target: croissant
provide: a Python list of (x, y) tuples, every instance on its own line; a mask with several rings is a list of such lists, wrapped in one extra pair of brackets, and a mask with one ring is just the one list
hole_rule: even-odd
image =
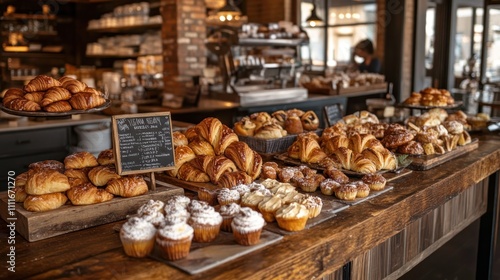
[(26, 182), (25, 189), (26, 193), (30, 195), (39, 195), (59, 192), (63, 192), (71, 188), (67, 176), (55, 170), (49, 169), (40, 169), (38, 170), (34, 170), (28, 174), (28, 178)]
[(57, 80), (62, 84), (65, 82), (70, 80), (74, 80), (74, 78), (70, 76), (65, 76), (61, 77)]
[(103, 96), (102, 92), (101, 92), (98, 90), (92, 87), (87, 87), (82, 91), (84, 92), (88, 92), (94, 94), (94, 95)]
[(93, 108), (98, 107), (104, 104), (106, 101), (104, 97), (88, 92), (79, 92), (75, 94), (69, 99), (70, 104), (74, 108), (72, 109), (81, 110), (87, 110)]
[(84, 180), (80, 178), (74, 178), (68, 177), (68, 180), (70, 184), (71, 188), (73, 188), (81, 185), (86, 183), (90, 183), (91, 182), (87, 179), (88, 180)]
[(101, 151), (98, 155), (97, 160), (100, 165), (107, 165), (114, 164), (115, 162), (114, 156), (113, 149), (108, 149)]
[(24, 99), (25, 98), (38, 104), (40, 104), (44, 97), (45, 93), (46, 92), (31, 92), (33, 93), (28, 93), (24, 95)]
[(146, 181), (140, 176), (132, 176), (128, 177), (123, 177), (116, 179), (112, 180), (107, 184), (106, 191), (107, 191), (114, 195), (125, 197), (131, 197), (138, 196), (144, 194), (148, 192), (148, 187)]
[(48, 105), (57, 101), (65, 100), (69, 100), (71, 98), (71, 94), (69, 91), (62, 87), (50, 87), (52, 88), (48, 89), (43, 98), (40, 104), (43, 108), (44, 107)]
[(350, 143), (349, 144), (349, 148), (355, 153), (361, 153), (364, 149), (368, 147), (368, 145), (369, 141), (374, 139), (378, 141), (373, 134), (360, 134), (356, 133), (352, 135), (349, 138)]
[(207, 141), (201, 138), (197, 138), (192, 141), (187, 145), (191, 148), (196, 155), (209, 155), (214, 156), (215, 152), (213, 146)]
[(18, 186), (16, 180), (16, 185), (13, 190), (15, 195), (15, 202), (24, 202), (28, 195), (25, 190), (25, 187), (23, 186)]
[(72, 108), (68, 101), (62, 100), (61, 101), (57, 101), (48, 105), (42, 108), (46, 111), (49, 112), (68, 112), (72, 110)]
[(366, 174), (376, 173), (377, 169), (376, 165), (369, 159), (365, 157), (361, 154), (357, 154), (353, 159), (351, 163), (351, 170), (361, 173)]
[(88, 177), (89, 179), (94, 185), (99, 187), (104, 186), (111, 180), (120, 178), (121, 176), (117, 174), (115, 168), (110, 166), (99, 166), (92, 168), (88, 173)]
[(89, 172), (92, 168), (83, 168), (81, 169), (67, 169), (64, 171), (64, 175), (65, 175), (70, 179), (79, 179), (83, 181), (84, 182), (89, 182), (88, 174)]
[(81, 169), (87, 167), (94, 167), (98, 165), (99, 165), (94, 155), (89, 152), (83, 151), (84, 152), (79, 152), (66, 156), (64, 160), (64, 164), (66, 169)]
[(180, 146), (184, 146), (188, 145), (188, 140), (187, 138), (182, 132), (178, 131), (174, 131), (172, 134), (173, 142), (174, 147)]
[(25, 93), (22, 89), (12, 88), (6, 91), (3, 97), (3, 101), (2, 99), (3, 105), (7, 107), (7, 104), (16, 99), (25, 99), (24, 97)]
[(395, 170), (397, 167), (397, 160), (394, 154), (388, 150), (386, 148), (386, 150), (382, 152), (383, 157), (384, 159), (384, 163), (381, 169), (388, 170)]
[(25, 200), (23, 206), (27, 211), (36, 212), (42, 212), (51, 210), (56, 209), (62, 206), (67, 202), (67, 198), (64, 193), (58, 192), (59, 193), (54, 193), (39, 195), (29, 195)]
[(385, 159), (383, 154), (382, 153), (370, 148), (367, 148), (361, 152), (361, 154), (363, 157), (368, 159), (374, 163), (376, 167), (376, 171), (377, 170), (383, 169), (381, 168), (385, 166)]
[(166, 171), (166, 173), (173, 177), (177, 177), (177, 173), (179, 169), (184, 163), (188, 162), (196, 157), (196, 156), (193, 150), (188, 146), (179, 146), (175, 148), (174, 157), (175, 161), (175, 165), (173, 169), (169, 170)]
[(87, 205), (99, 203), (111, 200), (115, 196), (104, 189), (100, 189), (90, 183), (85, 183), (78, 186), (76, 186), (67, 191), (66, 194), (69, 199), (73, 205)]
[(224, 152), (224, 156), (233, 161), (239, 170), (246, 172), (251, 178), (255, 180), (260, 174), (263, 161), (261, 156), (250, 148), (247, 143), (241, 141), (237, 141), (230, 144)]
[(326, 153), (329, 154), (333, 153), (337, 148), (343, 147), (348, 148), (349, 146), (349, 138), (348, 138), (344, 135), (335, 135), (331, 137), (323, 141), (322, 140), (321, 146)]
[(346, 136), (346, 131), (347, 129), (344, 123), (342, 122), (338, 122), (332, 126), (329, 127), (324, 129), (321, 136), (321, 141), (323, 142), (332, 137), (338, 135), (342, 135)]
[(197, 130), (195, 126), (192, 126), (185, 130), (184, 134), (188, 140), (188, 142), (190, 142), (200, 137), (197, 132)]
[(61, 173), (64, 173), (65, 170), (64, 165), (62, 162), (55, 160), (42, 160), (44, 161), (40, 161), (29, 164), (28, 168), (31, 169), (37, 170), (40, 169), (52, 169), (57, 171)]
[(87, 86), (85, 83), (75, 79), (68, 79), (63, 82), (62, 81), (62, 86), (66, 89), (73, 94), (84, 91), (87, 87)]
[(353, 156), (353, 151), (349, 149), (344, 147), (339, 148), (333, 152), (332, 157), (340, 163), (343, 169), (350, 170), (351, 170), (351, 163)]
[(15, 177), (15, 187), (24, 187), (28, 178), (29, 171), (27, 171), (22, 173), (21, 173)]
[(33, 79), (26, 85), (24, 87), (24, 91), (29, 92), (45, 91), (52, 87), (57, 86), (61, 86), (62, 84), (57, 80), (51, 77), (43, 75), (38, 75)]
[[(297, 157), (301, 162), (308, 163), (318, 163), (326, 157), (326, 153), (322, 150), (319, 144), (315, 138), (302, 135), (300, 135), (293, 144), (289, 148), (289, 156), (293, 158), (295, 156), (299, 156)], [(298, 150), (296, 154), (295, 152)]]
[(256, 124), (251, 121), (249, 117), (243, 117), (242, 119), (234, 124), (234, 129), (233, 127), (234, 132), (238, 135), (245, 136), (253, 136), (255, 132)]
[(234, 131), (226, 125), (222, 125), (222, 129), (220, 133), (220, 137), (219, 141), (217, 141), (214, 147), (214, 150), (216, 155), (220, 155), (224, 154), (225, 149), (232, 143), (238, 141), (239, 141), (238, 137)]
[(191, 162), (187, 162), (180, 167), (177, 173), (177, 177), (178, 179), (190, 182), (210, 182), (210, 179), (207, 173), (195, 167)]
[(31, 112), (40, 111), (42, 107), (38, 104), (34, 102), (24, 98), (17, 98), (13, 100), (12, 100), (5, 104), (4, 104), (7, 108), (18, 111), (27, 111)]
[(252, 178), (246, 172), (242, 171), (235, 171), (233, 172), (229, 172), (223, 173), (219, 179), (219, 181), (218, 185), (223, 188), (231, 188), (238, 185), (243, 184), (249, 184), (253, 181)]
[(306, 112), (301, 116), (301, 119), (302, 125), (305, 130), (312, 131), (318, 129), (319, 125), (319, 119), (315, 112), (311, 110)]
[(206, 173), (207, 173), (208, 165), (210, 162), (214, 157), (215, 156), (205, 155), (197, 155), (195, 158), (190, 161), (190, 162), (194, 167), (203, 171)]
[[(195, 126), (196, 132), (198, 135), (207, 141), (214, 147), (216, 146), (216, 143), (218, 143), (221, 137), (222, 128), (222, 124), (219, 119), (211, 117), (209, 117), (204, 119), (199, 123)], [(189, 141), (189, 136), (188, 139)]]
[(226, 172), (230, 172), (238, 170), (233, 161), (232, 161), (224, 156), (216, 156), (208, 163), (207, 170), (207, 174), (209, 175), (210, 179), (210, 180), (213, 184), (217, 184), (221, 175)]

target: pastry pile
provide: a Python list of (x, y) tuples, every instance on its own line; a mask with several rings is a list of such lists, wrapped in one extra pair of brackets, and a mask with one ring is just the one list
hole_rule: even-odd
[(88, 86), (85, 83), (67, 76), (62, 77), (58, 80), (48, 76), (43, 75), (39, 75), (26, 84), (23, 89), (15, 88), (8, 89), (5, 93), (3, 99), (3, 105), (7, 108), (12, 110), (34, 112), (38, 111), (53, 112), (67, 112), (73, 110), (86, 110), (100, 106), (104, 104), (106, 100), (102, 93), (96, 89)]
[(238, 137), (231, 128), (221, 123), (217, 118), (209, 117), (182, 133), (177, 131), (173, 133), (175, 152), (175, 164), (174, 169), (165, 171), (169, 176), (178, 178), (178, 179), (191, 182), (210, 182), (221, 187), (229, 187), (238, 184), (245, 183), (249, 183), (256, 179), (260, 175), (262, 162), (262, 157), (248, 146), (245, 142), (239, 141)]
[(445, 89), (440, 89), (429, 87), (424, 89), (419, 92), (412, 92), (410, 96), (403, 103), (407, 105), (412, 105), (433, 106), (445, 106), (452, 105), (455, 103), (454, 99), (449, 91)]
[(21, 202), (27, 211), (40, 212), (56, 209), (69, 202), (73, 205), (87, 205), (99, 203), (111, 200), (114, 196), (131, 197), (141, 195), (148, 191), (148, 187), (142, 176), (121, 176), (116, 173), (112, 150), (106, 150), (101, 152), (97, 158), (89, 152), (79, 152), (69, 155), (61, 162), (54, 160), (47, 160), (30, 164), (29, 170), (16, 176), (15, 189), (15, 202)]
[(237, 135), (244, 136), (250, 136), (262, 139), (273, 139), (280, 138), (287, 135), (294, 134), (299, 134), (308, 131), (313, 131), (319, 128), (319, 119), (314, 111), (304, 111), (297, 109), (292, 109), (285, 111), (281, 109), (270, 114), (266, 112), (262, 112), (254, 113), (249, 116), (245, 116), (239, 121), (234, 124), (234, 131)]

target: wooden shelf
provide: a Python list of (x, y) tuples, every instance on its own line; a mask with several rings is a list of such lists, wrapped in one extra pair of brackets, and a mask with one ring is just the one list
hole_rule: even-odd
[(162, 25), (161, 23), (150, 23), (152, 24), (135, 25), (116, 27), (103, 28), (95, 29), (87, 29), (88, 32), (109, 33), (126, 33), (143, 32), (152, 29), (160, 29)]
[(160, 54), (138, 54), (122, 55), (118, 54), (114, 55), (110, 54), (87, 54), (86, 57), (93, 58), (132, 58), (141, 57), (139, 56), (162, 55)]
[(236, 45), (243, 46), (283, 46), (283, 47), (287, 46), (292, 47), (296, 46), (305, 45), (309, 43), (309, 42), (307, 38), (301, 39), (302, 38), (286, 39), (271, 39), (249, 38), (240, 38), (238, 44)]
[(59, 34), (55, 31), (48, 31), (30, 32), (12, 32), (2, 31), (1, 34), (5, 36), (9, 35), (11, 33), (20, 33), (26, 36), (32, 37), (33, 36), (56, 36)]
[(52, 14), (47, 15), (39, 14), (10, 14), (12, 15), (2, 16), (0, 19), (3, 20), (17, 20), (36, 19), (42, 20), (46, 19), (51, 20), (55, 20), (56, 18), (56, 16)]
[(27, 58), (49, 58), (56, 59), (61, 58), (61, 59), (66, 57), (66, 53), (60, 53), (40, 52), (8, 52), (2, 51), (4, 52), (0, 52), (0, 56), (2, 57), (6, 57)]

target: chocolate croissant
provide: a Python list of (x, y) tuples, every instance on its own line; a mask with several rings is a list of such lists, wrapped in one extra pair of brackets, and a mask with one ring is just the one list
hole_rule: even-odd
[(224, 154), (227, 158), (233, 161), (239, 170), (246, 172), (252, 179), (256, 179), (260, 174), (263, 161), (261, 156), (256, 152), (249, 147), (247, 143), (240, 141), (236, 141), (229, 145), (225, 151)]
[(122, 177), (118, 179), (111, 180), (106, 187), (106, 191), (107, 191), (114, 195), (124, 197), (131, 197), (138, 196), (144, 194), (148, 192), (148, 188), (147, 184), (144, 179), (140, 176), (131, 176), (129, 177)]
[(121, 176), (117, 174), (115, 168), (110, 166), (99, 166), (92, 168), (88, 173), (88, 177), (90, 180), (94, 185), (99, 187), (104, 186), (111, 180), (120, 178)]
[(318, 129), (319, 125), (319, 119), (315, 112), (311, 110), (306, 112), (301, 116), (300, 120), (301, 118), (302, 125), (305, 130), (312, 131)]
[(106, 101), (104, 97), (88, 92), (79, 92), (75, 94), (69, 99), (70, 104), (74, 108), (72, 109), (81, 110), (87, 110), (93, 108), (98, 107), (104, 104)]
[(56, 209), (62, 206), (67, 202), (67, 198), (64, 193), (58, 192), (59, 193), (54, 193), (39, 195), (29, 195), (25, 200), (23, 206), (27, 211), (36, 212), (42, 212), (51, 210)]
[(49, 169), (42, 169), (38, 170), (33, 170), (28, 174), (28, 178), (26, 182), (25, 189), (26, 193), (30, 195), (39, 195), (60, 192), (64, 192), (70, 188), (68, 177), (61, 173), (55, 170)]
[(72, 108), (68, 101), (64, 100), (60, 100), (62, 101), (57, 101), (48, 105), (44, 107), (43, 108), (44, 111), (51, 112), (57, 112), (55, 113), (64, 112), (68, 112), (72, 110)]
[(57, 80), (51, 77), (44, 75), (41, 75), (37, 76), (33, 79), (26, 85), (24, 87), (24, 91), (28, 92), (32, 92), (45, 91), (52, 87), (57, 86), (61, 86), (62, 84)]
[(71, 93), (63, 87), (50, 87), (52, 88), (48, 89), (43, 98), (40, 104), (43, 108), (44, 107), (55, 102), (63, 100), (69, 100), (71, 97)]
[(104, 189), (100, 189), (90, 183), (85, 183), (78, 186), (72, 188), (66, 192), (67, 196), (73, 205), (87, 205), (99, 203), (111, 200), (115, 196)]

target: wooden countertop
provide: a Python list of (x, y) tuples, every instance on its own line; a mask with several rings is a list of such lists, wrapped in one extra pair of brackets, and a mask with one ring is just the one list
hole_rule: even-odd
[[(0, 277), (46, 279), (77, 277), (87, 279), (153, 279), (157, 278), (178, 279), (306, 279), (319, 278), (336, 270), (355, 257), (379, 244), (403, 229), (414, 220), (423, 216), (430, 210), (444, 203), (477, 182), (498, 171), (500, 167), (500, 137), (494, 136), (481, 137), (478, 149), (430, 170), (424, 171), (415, 171), (408, 175), (392, 181), (394, 189), (370, 200), (353, 206), (339, 213), (333, 218), (306, 230), (285, 236), (282, 240), (275, 244), (197, 275), (191, 276), (175, 268), (149, 258), (138, 259), (128, 257), (123, 253), (118, 234), (113, 228), (118, 222), (71, 233), (41, 241), (29, 243), (17, 234), (15, 239), (16, 273), (11, 273), (4, 267), (0, 272)], [(0, 221), (0, 240), (7, 240), (9, 234), (5, 221)], [(9, 252), (8, 246), (2, 246), (0, 252), (5, 257)]]

